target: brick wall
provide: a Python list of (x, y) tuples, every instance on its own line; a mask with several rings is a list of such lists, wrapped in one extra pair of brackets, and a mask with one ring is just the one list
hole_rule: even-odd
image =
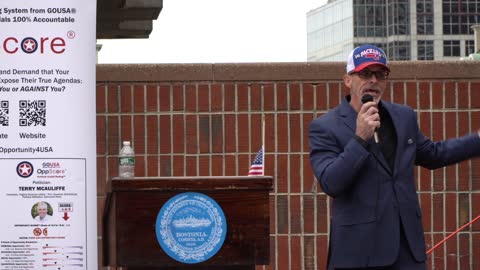
[[(271, 220), (271, 264), (257, 269), (324, 269), (327, 254), (329, 207), (331, 202), (315, 183), (308, 159), (308, 124), (315, 118), (337, 105), (347, 92), (341, 80), (344, 70), (343, 63), (266, 63), (262, 64), (180, 64), (142, 65), (97, 65), (97, 148), (99, 229), (101, 224), (106, 182), (117, 174), (117, 157), (122, 140), (131, 140), (136, 154), (136, 176), (242, 176), (247, 174), (250, 164), (261, 145), (261, 117), (265, 114), (266, 151), (265, 160), (266, 175), (274, 176), (274, 191), (270, 194)], [(425, 135), (437, 140), (455, 137), (480, 128), (480, 62), (393, 62), (390, 83), (384, 99), (412, 106), (418, 113), (420, 126)], [(428, 246), (432, 246), (457, 228), (480, 214), (480, 159), (433, 171), (417, 169), (417, 187), (423, 213), (422, 217)], [(480, 269), (480, 221), (450, 240), (428, 257), (429, 269)], [(99, 247), (101, 247), (101, 231), (99, 230)]]

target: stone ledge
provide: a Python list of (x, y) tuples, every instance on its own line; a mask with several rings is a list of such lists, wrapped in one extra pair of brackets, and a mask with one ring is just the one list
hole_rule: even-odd
[[(329, 81), (340, 80), (345, 72), (343, 62), (295, 62), (293, 63), (217, 63), (209, 64), (205, 63), (193, 64), (98, 64), (96, 72), (98, 82), (157, 82), (212, 81)], [(404, 79), (408, 80), (425, 79), (446, 79), (450, 80), (461, 79), (480, 79), (480, 62), (472, 61), (395, 61), (390, 63), (391, 71), (390, 80)]]

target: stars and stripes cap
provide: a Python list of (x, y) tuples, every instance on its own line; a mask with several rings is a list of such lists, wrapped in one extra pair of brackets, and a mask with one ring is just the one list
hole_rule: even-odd
[(387, 64), (387, 58), (385, 52), (381, 49), (375, 46), (371, 45), (363, 45), (358, 47), (357, 47), (348, 55), (347, 62), (346, 70), (347, 74), (360, 71), (365, 68), (371, 65), (380, 65), (385, 67), (389, 72), (390, 70)]

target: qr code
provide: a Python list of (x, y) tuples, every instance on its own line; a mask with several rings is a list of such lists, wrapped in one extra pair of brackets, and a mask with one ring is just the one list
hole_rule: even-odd
[(46, 126), (46, 100), (19, 100), (19, 110), (20, 114), (19, 125), (22, 126)]
[(7, 101), (2, 101), (4, 100), (0, 101), (0, 126), (9, 126), (9, 102)]

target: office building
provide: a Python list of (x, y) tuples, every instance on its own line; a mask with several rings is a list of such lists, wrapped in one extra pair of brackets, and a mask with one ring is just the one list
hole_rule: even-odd
[(474, 52), (474, 35), (471, 26), (480, 23), (480, 0), (329, 0), (328, 3), (307, 13), (307, 55), (308, 61), (345, 61), (346, 56), (354, 47), (364, 44), (374, 44), (384, 49), (390, 60), (457, 60)]

